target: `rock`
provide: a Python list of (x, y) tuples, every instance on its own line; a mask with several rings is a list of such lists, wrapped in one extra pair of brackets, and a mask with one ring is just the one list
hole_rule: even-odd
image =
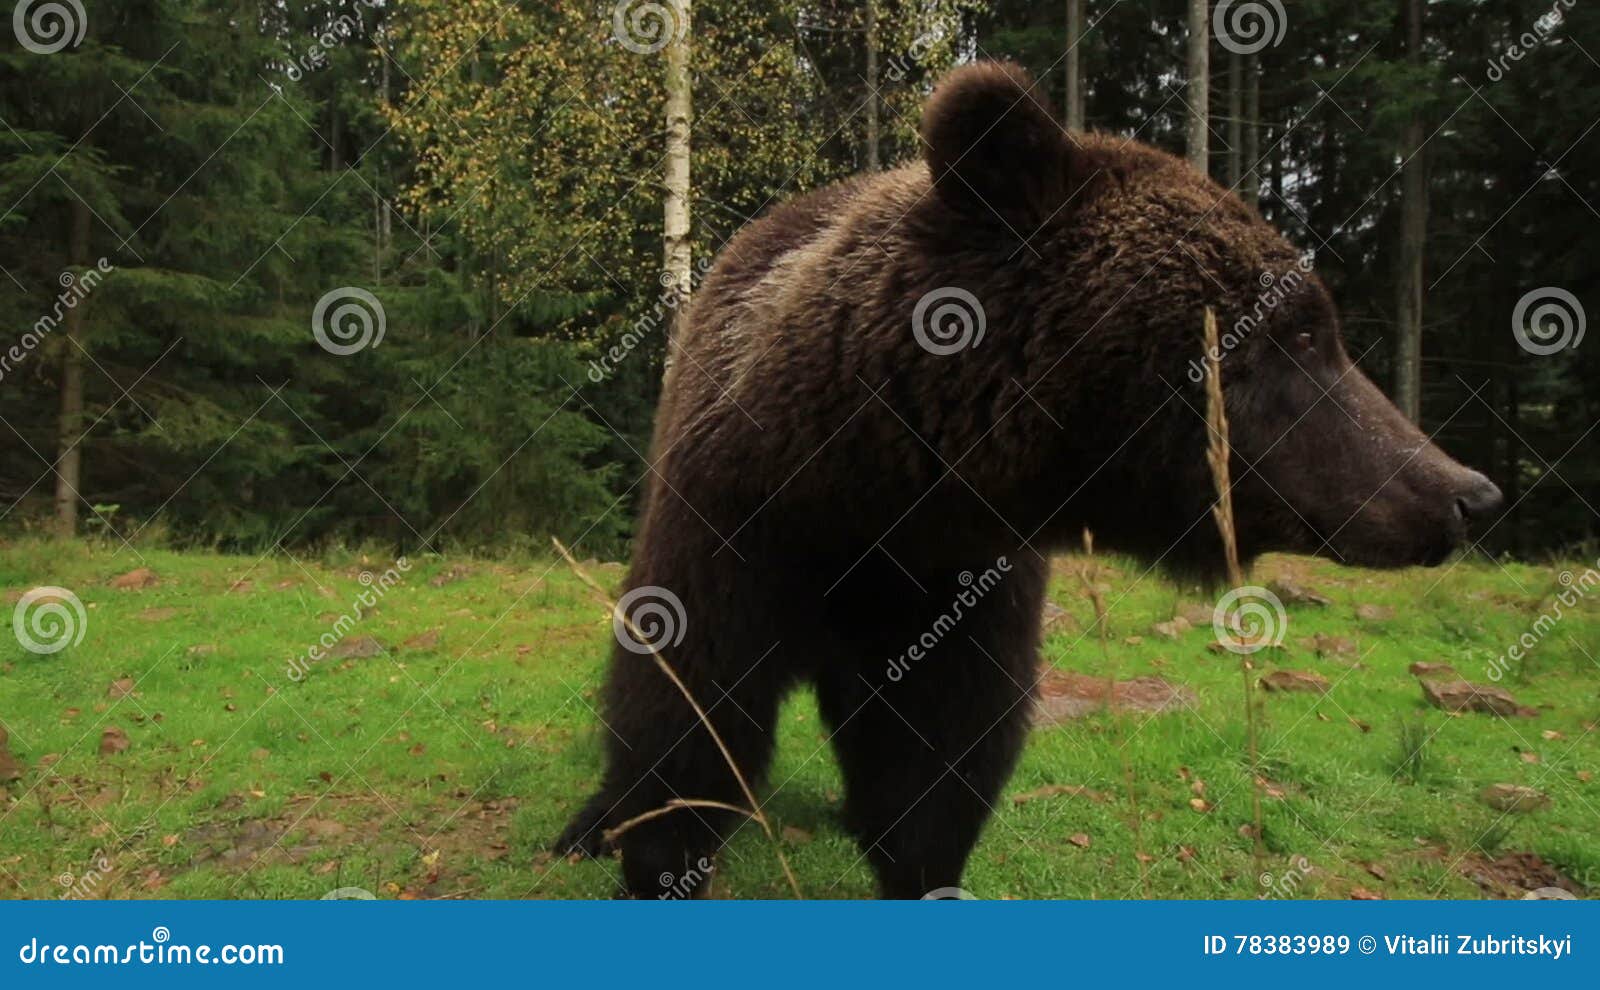
[(1103, 677), (1094, 677), (1074, 672), (1050, 669), (1040, 678), (1033, 722), (1037, 725), (1051, 725), (1105, 711), (1109, 694), (1115, 707), (1120, 710), (1149, 713), (1165, 712), (1194, 702), (1197, 698), (1192, 691), (1155, 676), (1144, 676), (1114, 683)]
[(1533, 788), (1509, 783), (1499, 783), (1485, 788), (1480, 796), (1484, 803), (1497, 810), (1505, 812), (1525, 813), (1542, 809), (1550, 806), (1552, 802), (1549, 796)]
[(1384, 621), (1394, 617), (1396, 610), (1391, 606), (1367, 604), (1360, 604), (1356, 606), (1355, 613), (1357, 618), (1366, 621)]
[(103, 756), (125, 752), (130, 747), (130, 741), (124, 730), (117, 726), (108, 726), (103, 730), (99, 746), (99, 753)]
[(1177, 639), (1192, 628), (1191, 623), (1181, 615), (1164, 622), (1156, 622), (1152, 628), (1153, 632), (1171, 639)]
[(1424, 698), (1435, 707), (1452, 712), (1474, 711), (1507, 716), (1518, 715), (1524, 711), (1507, 691), (1497, 686), (1477, 684), (1461, 680), (1442, 680), (1424, 679), (1420, 682)]
[(429, 584), (436, 588), (441, 587), (458, 582), (472, 575), (472, 569), (465, 565), (457, 564), (449, 567), (437, 574), (429, 580)]
[(378, 656), (385, 652), (381, 642), (370, 636), (360, 636), (343, 639), (329, 650), (329, 656), (338, 659), (364, 659)]
[(1314, 652), (1320, 659), (1341, 659), (1355, 655), (1358, 649), (1354, 640), (1345, 637), (1319, 633), (1309, 639), (1303, 641), (1303, 645)]
[(410, 651), (424, 651), (436, 648), (440, 641), (440, 632), (436, 630), (430, 630), (409, 638), (402, 643), (402, 649)]
[(1411, 664), (1408, 669), (1411, 674), (1419, 678), (1450, 678), (1459, 679), (1458, 673), (1450, 664), (1439, 662), (1418, 661)]
[(113, 681), (108, 688), (107, 697), (113, 699), (119, 699), (127, 697), (133, 694), (135, 682), (132, 678), (124, 677)]
[(153, 587), (159, 584), (159, 580), (156, 574), (148, 567), (141, 567), (112, 579), (109, 583), (110, 587), (122, 590), (141, 590)]
[(1293, 692), (1312, 692), (1325, 695), (1332, 685), (1327, 678), (1312, 672), (1285, 670), (1275, 670), (1261, 677), (1258, 683), (1263, 688), (1270, 691)]
[(1041, 624), (1043, 633), (1047, 635), (1054, 632), (1076, 632), (1081, 628), (1077, 619), (1069, 612), (1052, 601), (1046, 600), (1043, 606)]
[(1176, 614), (1188, 621), (1191, 627), (1204, 627), (1213, 624), (1215, 611), (1214, 607), (1196, 603), (1188, 603), (1179, 607)]
[(1284, 604), (1307, 605), (1322, 607), (1330, 605), (1331, 600), (1317, 592), (1303, 587), (1286, 578), (1278, 578), (1268, 583), (1268, 590), (1277, 596)]

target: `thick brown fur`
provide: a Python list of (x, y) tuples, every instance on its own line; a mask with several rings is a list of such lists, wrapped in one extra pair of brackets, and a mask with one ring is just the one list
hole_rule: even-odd
[[(1499, 492), (1430, 444), (1347, 359), (1327, 290), (1300, 266), (1301, 255), (1238, 198), (1168, 154), (1108, 135), (1063, 133), (1020, 68), (986, 62), (955, 71), (930, 100), (923, 122), (928, 161), (835, 185), (785, 203), (729, 241), (682, 321), (657, 420), (651, 479), (628, 586), (666, 589), (682, 603), (682, 640), (661, 646), (751, 777), (767, 769), (780, 699), (796, 683), (814, 683), (846, 781), (846, 822), (859, 839), (885, 896), (915, 896), (960, 883), (963, 866), (1025, 740), (1048, 552), (1073, 545), (1087, 526), (1100, 544), (1203, 579), (1218, 575), (1222, 557), (1210, 516), (1203, 391), (1193, 375), (1205, 307), (1228, 329), (1256, 316), (1221, 359), (1233, 429), (1236, 514), (1243, 553), (1293, 549), (1375, 566), (1436, 562), (1463, 538), (1467, 517), (1493, 509)], [(603, 702), (609, 758), (604, 784), (560, 840), (560, 847), (601, 852), (600, 830), (675, 799), (744, 800), (707, 731), (648, 658), (618, 647)], [(714, 856), (734, 819), (697, 810), (676, 812), (627, 831), (620, 843), (628, 892), (656, 897)], [(976, 345), (934, 353), (912, 327), (918, 300), (958, 287), (981, 305), (983, 333)]]

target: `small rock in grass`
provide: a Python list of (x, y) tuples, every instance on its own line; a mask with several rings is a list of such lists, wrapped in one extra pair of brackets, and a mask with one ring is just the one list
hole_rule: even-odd
[(156, 586), (160, 582), (154, 571), (147, 567), (141, 567), (110, 580), (110, 587), (122, 590), (141, 590)]
[(1483, 790), (1480, 796), (1484, 803), (1497, 810), (1504, 812), (1526, 813), (1549, 807), (1552, 802), (1549, 796), (1533, 788), (1521, 785), (1505, 783), (1491, 785)]
[(1331, 600), (1313, 590), (1305, 588), (1285, 578), (1279, 578), (1270, 582), (1267, 588), (1285, 604), (1308, 605), (1323, 607), (1330, 605)]
[(1435, 707), (1452, 712), (1466, 712), (1473, 711), (1508, 716), (1520, 714), (1524, 711), (1507, 691), (1497, 686), (1478, 684), (1460, 680), (1450, 681), (1425, 679), (1420, 682), (1425, 699)]
[(1332, 685), (1327, 678), (1312, 672), (1288, 670), (1275, 670), (1263, 676), (1259, 682), (1262, 688), (1270, 691), (1293, 692), (1310, 692), (1326, 694)]

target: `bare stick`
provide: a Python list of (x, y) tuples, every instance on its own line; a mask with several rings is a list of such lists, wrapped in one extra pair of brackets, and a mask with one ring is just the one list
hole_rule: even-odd
[[(730, 806), (731, 810), (747, 815), (759, 824), (770, 840), (788, 882), (797, 898), (804, 897), (773, 830), (745, 776), (705, 711), (676, 672), (668, 663), (648, 637), (618, 607), (605, 590), (586, 573), (560, 541), (552, 536), (552, 543), (574, 573), (608, 605), (612, 615), (618, 617), (637, 641), (647, 646), (656, 665), (669, 679), (690, 705), (712, 738), (733, 774), (749, 805), (748, 810)], [(691, 802), (684, 802), (675, 807), (670, 802), (661, 812), (691, 806)]]
[(675, 798), (660, 807), (647, 811), (603, 832), (604, 839), (608, 842), (612, 842), (626, 832), (638, 825), (681, 809), (700, 807), (724, 810), (754, 819), (757, 815), (750, 809), (724, 802), (706, 799), (687, 799)]
[[(1220, 374), (1220, 351), (1217, 321), (1210, 307), (1205, 310), (1204, 325), (1208, 437), (1207, 459), (1218, 496), (1213, 513), (1225, 550), (1229, 581), (1235, 589), (1244, 585), (1244, 578), (1239, 559), (1231, 496), (1231, 484), (1229, 466), (1229, 429)], [(1251, 675), (1252, 666), (1246, 654), (1241, 653), (1240, 660), (1245, 702), (1250, 772), (1252, 777), (1253, 835), (1255, 856), (1259, 860), (1263, 855), (1261, 797), (1262, 779), (1260, 775), (1254, 699), (1254, 686)]]

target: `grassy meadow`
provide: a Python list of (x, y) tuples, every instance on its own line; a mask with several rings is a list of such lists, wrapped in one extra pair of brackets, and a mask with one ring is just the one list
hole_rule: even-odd
[[(602, 747), (593, 707), (612, 629), (605, 608), (560, 560), (413, 559), (386, 589), (390, 559), (350, 552), (316, 559), (262, 558), (27, 540), (0, 547), (0, 589), (9, 619), (37, 585), (70, 588), (85, 608), (82, 640), (50, 655), (26, 651), (9, 625), (0, 641), (0, 897), (317, 898), (350, 887), (384, 898), (605, 898), (618, 889), (616, 862), (568, 862), (543, 850), (596, 780)], [(1103, 642), (1074, 557), (1060, 559), (1051, 590), (1058, 614), (1045, 639), (1046, 663), (1099, 678), (1157, 676), (1192, 691), (1192, 701), (1159, 714), (1105, 709), (1037, 730), (973, 858), (964, 884), (978, 898), (1499, 898), (1554, 885), (1582, 894), (1600, 883), (1600, 735), (1600, 593), (1530, 633), (1580, 564), (1535, 566), (1479, 560), (1381, 575), (1299, 558), (1270, 558), (1256, 567), (1257, 582), (1285, 581), (1328, 602), (1290, 602), (1283, 647), (1254, 654), (1255, 676), (1282, 669), (1320, 674), (1328, 690), (1258, 692), (1260, 781), (1252, 785), (1239, 658), (1210, 648), (1209, 601), (1115, 557), (1089, 561), (1110, 613)], [(802, 691), (786, 704), (773, 776), (759, 791), (806, 897), (870, 897), (869, 868), (836, 822), (841, 786), (813, 700)], [(1523, 712), (1448, 714), (1425, 703), (1413, 663), (1446, 663), (1474, 683), (1525, 633), (1537, 643), (1499, 679)], [(742, 899), (791, 896), (766, 836), (746, 824), (723, 851), (713, 893)], [(1484, 789), (1504, 783), (1538, 790), (1542, 807), (1506, 812), (1485, 802)], [(307, 650), (337, 627), (334, 657), (299, 665)], [(590, 562), (587, 570), (608, 587), (622, 579), (620, 565)], [(1253, 796), (1261, 795), (1261, 852), (1252, 842)], [(382, 596), (353, 618), (362, 592)]]

